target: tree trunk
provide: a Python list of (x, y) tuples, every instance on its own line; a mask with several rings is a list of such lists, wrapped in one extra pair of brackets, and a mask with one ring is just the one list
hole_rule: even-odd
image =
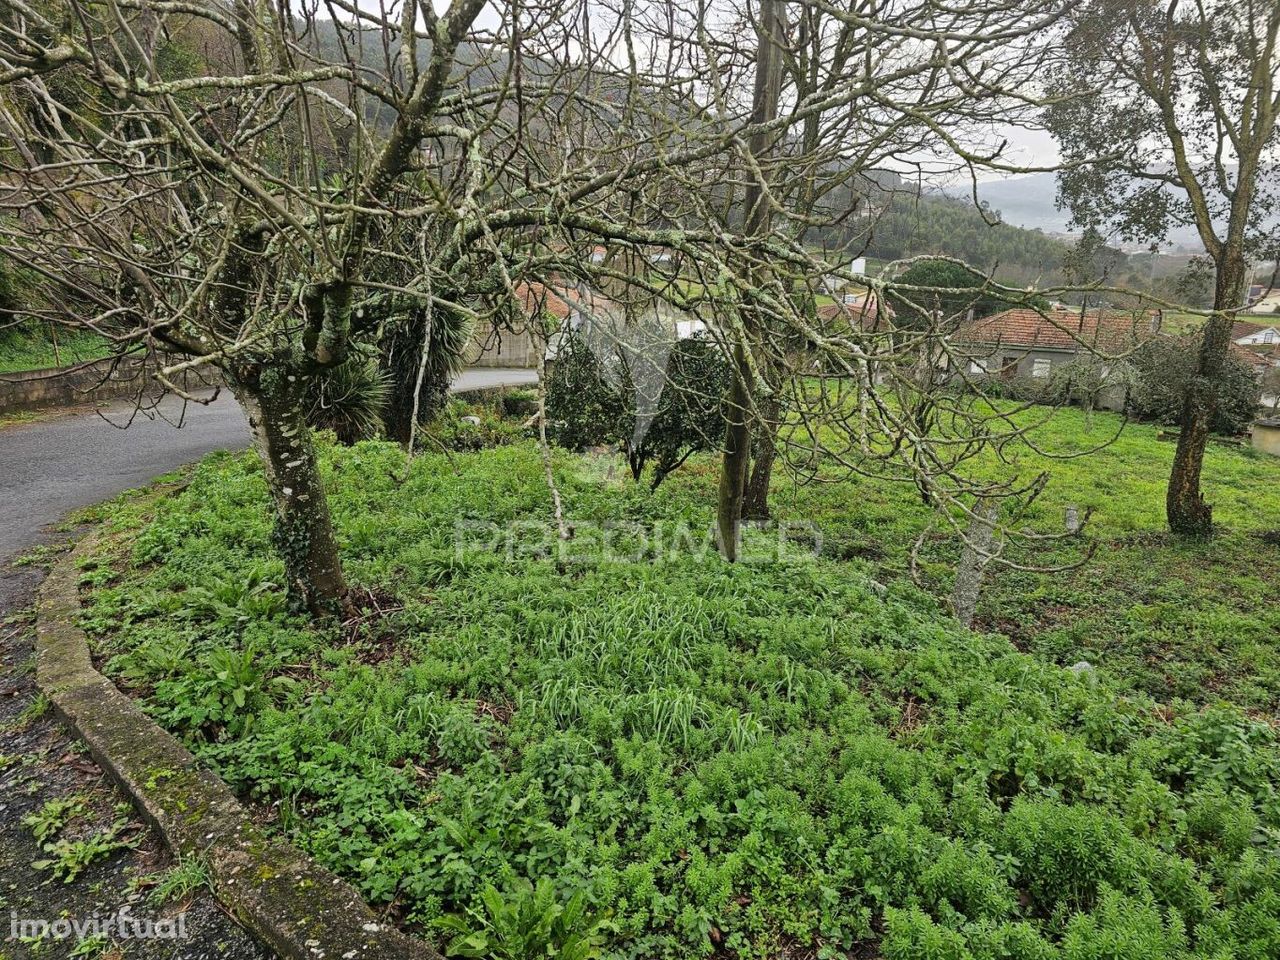
[(780, 404), (776, 393), (760, 401), (759, 406), (761, 415), (756, 424), (755, 455), (746, 485), (742, 510), (742, 517), (747, 520), (764, 521), (770, 518), (768, 498), (772, 472), (777, 452), (776, 440), (779, 427)]
[[(734, 376), (726, 403), (726, 436), (722, 463), (717, 521), (722, 555), (732, 563), (737, 560), (751, 452), (750, 398), (753, 378), (747, 359), (747, 345), (740, 341), (734, 348)], [(782, 0), (760, 0), (756, 68), (753, 96), (752, 123), (763, 124), (777, 118), (782, 79), (781, 47), (786, 35)], [(744, 229), (747, 236), (762, 237), (769, 233), (771, 208), (766, 195), (765, 166), (775, 135), (767, 131), (756, 131), (749, 137), (747, 147), (762, 171), (761, 176), (751, 175), (744, 191)], [(743, 315), (746, 336), (759, 326), (755, 307), (748, 304)]]
[(745, 347), (737, 345), (734, 355), (734, 373), (726, 406), (726, 434), (719, 491), (718, 523), (720, 552), (728, 562), (735, 562), (738, 556), (741, 534), (742, 509), (750, 459), (751, 434), (750, 427), (750, 402), (751, 372), (747, 363)]
[(999, 510), (998, 501), (983, 498), (974, 505), (971, 518), (965, 536), (965, 541), (953, 588), (952, 604), (955, 615), (964, 626), (971, 627), (985, 576), (986, 569), (991, 560), (996, 544), (996, 522)]
[(1212, 533), (1212, 508), (1204, 499), (1200, 486), (1203, 458), (1217, 401), (1218, 382), (1231, 345), (1231, 331), (1241, 300), (1245, 280), (1246, 268), (1242, 255), (1228, 253), (1216, 265), (1214, 312), (1205, 326), (1196, 369), (1186, 388), (1180, 424), (1180, 432), (1166, 495), (1167, 520), (1171, 531), (1179, 536), (1206, 537)]
[(349, 599), (329, 510), (301, 400), (301, 380), (280, 369), (252, 368), (231, 372), (233, 391), (245, 410), (275, 507), (274, 544), (284, 562), (290, 606), (320, 617), (346, 613)]

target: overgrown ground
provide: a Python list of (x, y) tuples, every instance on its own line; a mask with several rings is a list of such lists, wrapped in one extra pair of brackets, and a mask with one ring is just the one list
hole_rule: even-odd
[(5, 330), (0, 337), (0, 374), (65, 366), (101, 358), (109, 355), (109, 344), (101, 337), (86, 331), (61, 331), (52, 336), (44, 329), (30, 331), (24, 328)]
[[(265, 484), (250, 456), (209, 458), (152, 522), (126, 503), (103, 512), (118, 534), (85, 573), (89, 625), (110, 671), (201, 756), (323, 862), (356, 881), (372, 902), (441, 945), (497, 957), (538, 956), (541, 936), (619, 958), (870, 956), (897, 958), (1269, 958), (1280, 955), (1280, 753), (1272, 723), (1280, 687), (1280, 545), (1259, 533), (1280, 527), (1280, 462), (1215, 447), (1205, 470), (1225, 533), (1210, 544), (1179, 546), (1160, 536), (1160, 484), (1170, 450), (1149, 428), (1133, 428), (1098, 457), (1065, 461), (1030, 519), (1058, 526), (1065, 503), (1093, 506), (1100, 549), (1090, 566), (1067, 576), (997, 575), (980, 612), (989, 633), (959, 629), (941, 606), (955, 545), (940, 537), (925, 547), (923, 590), (905, 577), (907, 549), (928, 518), (914, 491), (867, 482), (777, 491), (779, 516), (818, 522), (827, 548), (818, 560), (764, 532), (751, 534), (753, 562), (728, 568), (705, 545), (715, 465), (699, 462), (651, 495), (600, 459), (559, 456), (557, 474), (578, 534), (567, 553), (530, 517), (550, 518), (537, 451), (527, 444), (413, 461), (384, 443), (325, 452), (333, 508), (365, 616), (319, 634), (286, 614), (270, 549)], [(1088, 443), (1077, 413), (1063, 412), (1041, 436), (1051, 447)], [(1015, 468), (1036, 471), (1044, 461), (1027, 452)]]
[[(1158, 699), (1187, 698), (1203, 704), (1221, 696), (1245, 707), (1274, 713), (1280, 701), (1280, 510), (1280, 460), (1227, 444), (1211, 443), (1205, 458), (1205, 490), (1221, 532), (1210, 543), (1182, 542), (1164, 533), (1164, 492), (1173, 443), (1158, 438), (1157, 427), (1125, 423), (1117, 416), (1100, 413), (1089, 427), (1078, 409), (1059, 409), (1045, 422), (1036, 408), (1035, 451), (1016, 445), (1005, 450), (1003, 460), (987, 454), (975, 466), (993, 478), (1051, 473), (1052, 481), (1027, 513), (1025, 523), (1041, 532), (1062, 532), (1067, 505), (1092, 513), (1086, 532), (1098, 546), (1090, 563), (1072, 572), (1047, 576), (996, 570), (979, 607), (979, 625), (1005, 634), (1019, 647), (1066, 666), (1085, 659)], [(827, 534), (826, 552), (870, 559), (885, 576), (906, 575), (908, 549), (931, 518), (912, 488), (857, 481), (792, 490), (782, 484), (775, 498), (779, 517), (816, 520)], [(939, 529), (921, 555), (924, 584), (932, 595), (948, 596), (959, 544), (955, 536)], [(1047, 566), (1069, 563), (1081, 555), (1075, 543), (1051, 549), (1043, 544), (1009, 550), (1008, 558), (1022, 565)], [(1098, 453), (1070, 458), (1105, 443)]]

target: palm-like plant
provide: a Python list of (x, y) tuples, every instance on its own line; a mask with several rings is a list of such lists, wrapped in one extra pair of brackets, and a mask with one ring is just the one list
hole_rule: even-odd
[(387, 437), (408, 444), (415, 413), (419, 422), (430, 420), (443, 408), (449, 385), (465, 366), (465, 352), (471, 339), (472, 324), (464, 314), (437, 307), (428, 313), (424, 307), (415, 307), (384, 325), (379, 366), (388, 387), (383, 413)]
[(340, 442), (348, 445), (377, 436), (383, 429), (383, 412), (391, 392), (389, 381), (372, 358), (355, 354), (344, 362), (327, 370), (312, 382), (308, 410), (308, 421), (313, 428), (333, 430)]

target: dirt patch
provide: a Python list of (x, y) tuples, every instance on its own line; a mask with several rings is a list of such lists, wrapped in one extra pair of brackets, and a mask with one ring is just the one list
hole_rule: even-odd
[[(35, 690), (33, 617), (23, 607), (43, 574), (37, 567), (0, 571), (6, 589), (0, 623), (0, 825), (0, 958), (10, 960), (66, 957), (79, 947), (87, 958), (105, 960), (268, 960), (274, 956), (227, 914), (207, 890), (167, 903), (151, 903), (152, 878), (174, 865), (166, 847), (137, 818), (124, 796), (107, 780), (80, 743), (61, 726)], [(167, 930), (184, 932), (182, 939), (139, 939), (131, 936), (81, 937), (24, 941), (13, 938), (12, 917), (35, 921), (114, 919), (124, 908), (135, 922), (171, 922)], [(33, 866), (36, 862), (58, 858), (42, 847), (61, 839), (86, 856), (92, 841), (109, 848), (95, 855), (70, 883), (54, 877), (54, 868)], [(42, 843), (36, 839), (33, 816), (52, 830)]]

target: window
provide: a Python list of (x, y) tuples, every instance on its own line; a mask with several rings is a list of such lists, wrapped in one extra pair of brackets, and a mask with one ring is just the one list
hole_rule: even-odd
[(970, 375), (984, 375), (987, 371), (987, 364), (985, 360), (974, 359), (970, 361), (969, 368)]
[(1262, 342), (1268, 344), (1276, 342), (1276, 329), (1268, 329), (1263, 333)]
[(1049, 378), (1052, 366), (1052, 359), (1042, 358), (1038, 358), (1033, 360), (1032, 371), (1032, 377), (1039, 379)]

